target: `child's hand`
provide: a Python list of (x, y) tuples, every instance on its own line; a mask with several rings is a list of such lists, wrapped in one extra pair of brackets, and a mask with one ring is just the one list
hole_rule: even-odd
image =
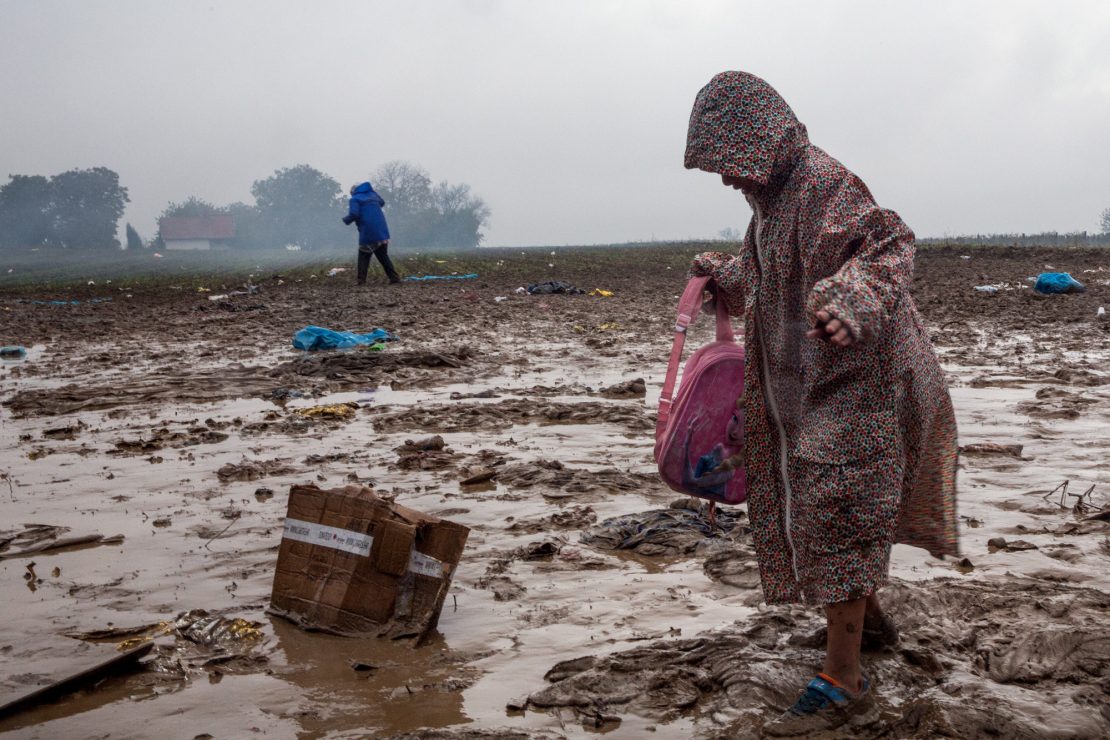
[(849, 327), (826, 310), (821, 310), (816, 313), (818, 322), (815, 328), (808, 331), (806, 337), (820, 339), (831, 342), (840, 347), (850, 347), (856, 340)]

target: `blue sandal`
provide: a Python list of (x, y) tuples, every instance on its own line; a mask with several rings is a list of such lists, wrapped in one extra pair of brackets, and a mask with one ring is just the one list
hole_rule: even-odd
[(868, 693), (871, 683), (864, 677), (861, 691), (855, 695), (850, 694), (845, 687), (826, 674), (818, 674), (807, 686), (794, 705), (778, 718), (763, 728), (765, 734), (775, 737), (798, 736), (837, 728), (865, 710), (870, 704)]

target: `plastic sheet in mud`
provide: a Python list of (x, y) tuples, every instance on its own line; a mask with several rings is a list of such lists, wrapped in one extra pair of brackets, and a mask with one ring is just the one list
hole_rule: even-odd
[(355, 486), (326, 490), (310, 485), (292, 486), (272, 592), (271, 611), (305, 628), (343, 635), (376, 635), (419, 642), (435, 627), (456, 565), (459, 561), (470, 529), (381, 499), (369, 488)]

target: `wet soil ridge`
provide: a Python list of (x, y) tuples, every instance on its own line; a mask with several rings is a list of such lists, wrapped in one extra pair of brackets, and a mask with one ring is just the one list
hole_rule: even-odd
[[(896, 651), (868, 654), (864, 668), (874, 685), (874, 708), (846, 729), (847, 736), (870, 738), (997, 737), (1020, 738), (1067, 737), (1097, 738), (1110, 736), (1110, 626), (1106, 619), (1110, 595), (1094, 590), (1050, 586), (1034, 580), (1008, 578), (976, 583), (943, 579), (919, 584), (895, 581), (883, 593), (890, 612), (899, 624), (904, 638)], [(663, 722), (689, 716), (729, 737), (748, 736), (789, 706), (820, 663), (823, 644), (822, 623), (815, 612), (797, 609), (768, 608), (735, 626), (689, 639), (663, 641), (606, 656), (586, 656), (557, 664), (544, 676), (551, 685), (528, 696), (524, 706), (548, 711), (571, 710), (587, 725), (632, 714)]]
[(499, 431), (523, 424), (584, 424), (607, 423), (622, 425), (631, 430), (643, 431), (651, 428), (653, 422), (641, 403), (633, 405), (617, 403), (583, 402), (576, 403), (540, 402), (534, 399), (510, 399), (493, 404), (461, 404), (433, 405), (397, 412), (385, 412), (373, 414), (372, 419), (375, 429), (380, 432), (423, 431), (449, 433), (464, 431)]
[[(16, 393), (4, 403), (16, 415), (59, 415), (137, 405), (153, 406), (162, 403), (202, 403), (242, 397), (279, 397), (274, 393), (294, 389), (307, 396), (395, 382), (411, 385), (451, 382), (474, 355), (467, 347), (454, 352), (400, 352), (391, 353), (356, 351), (309, 354), (273, 367), (231, 365), (216, 370), (182, 374), (148, 373), (144, 379), (121, 384), (102, 385), (72, 384), (55, 389), (27, 389)], [(478, 368), (469, 368), (472, 375)]]

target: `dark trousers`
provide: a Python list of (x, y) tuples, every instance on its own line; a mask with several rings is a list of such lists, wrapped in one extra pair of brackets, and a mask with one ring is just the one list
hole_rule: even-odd
[(381, 244), (377, 245), (359, 245), (357, 271), (357, 281), (360, 285), (365, 284), (368, 270), (372, 256), (376, 255), (388, 278), (391, 283), (399, 282), (400, 278), (394, 267), (392, 262), (388, 255), (388, 244)]

